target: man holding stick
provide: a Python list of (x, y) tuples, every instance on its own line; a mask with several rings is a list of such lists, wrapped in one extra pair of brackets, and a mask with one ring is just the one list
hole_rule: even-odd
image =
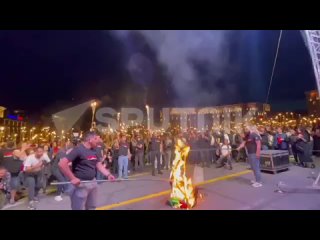
[[(64, 175), (68, 178), (73, 185), (73, 189), (70, 193), (71, 202), (71, 206), (72, 210), (95, 210), (97, 203), (97, 183), (95, 178), (97, 170), (107, 177), (107, 179), (112, 181), (116, 178), (102, 165), (101, 160), (97, 155), (96, 148), (101, 141), (100, 137), (96, 133), (92, 132), (88, 132), (84, 137), (83, 142), (77, 146), (64, 158), (60, 160), (59, 166)], [(81, 181), (93, 181), (88, 183), (81, 183)], [(72, 164), (72, 168), (68, 167), (70, 162)]]

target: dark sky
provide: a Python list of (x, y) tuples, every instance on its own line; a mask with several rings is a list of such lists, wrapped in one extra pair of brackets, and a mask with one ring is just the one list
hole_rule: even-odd
[[(162, 64), (156, 63), (155, 78), (148, 88), (150, 93), (145, 97), (144, 87), (133, 81), (126, 70), (128, 58), (125, 53), (123, 43), (111, 35), (109, 31), (87, 30), (68, 31), (64, 30), (31, 30), (16, 31), (1, 30), (0, 35), (0, 71), (1, 87), (0, 104), (9, 108), (26, 109), (29, 113), (50, 114), (65, 105), (83, 102), (93, 98), (100, 98), (104, 96), (104, 101), (113, 106), (130, 105), (142, 105), (146, 101), (156, 104), (169, 106), (171, 102), (170, 98), (161, 98), (163, 91), (173, 93), (166, 84), (165, 76)], [(240, 96), (237, 100), (242, 102), (265, 101), (268, 86), (278, 38), (279, 31), (243, 31), (234, 34), (231, 41), (233, 60), (240, 70), (236, 78), (238, 91)], [(316, 88), (311, 62), (299, 31), (284, 31), (276, 70), (270, 97), (271, 102), (299, 100), (304, 100), (304, 92)], [(150, 47), (142, 50), (156, 62), (155, 53)], [(139, 45), (139, 37), (134, 37), (132, 44)], [(225, 103), (229, 103), (227, 97)]]

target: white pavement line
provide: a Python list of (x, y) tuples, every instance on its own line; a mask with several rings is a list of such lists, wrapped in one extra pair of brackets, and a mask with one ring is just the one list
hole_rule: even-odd
[(7, 204), (0, 210), (7, 210), (11, 208), (13, 208), (21, 205), (25, 203), (23, 200), (25, 199), (22, 199), (18, 201), (14, 204)]

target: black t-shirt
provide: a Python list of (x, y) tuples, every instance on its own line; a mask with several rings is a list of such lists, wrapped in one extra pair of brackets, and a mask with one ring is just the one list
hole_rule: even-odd
[(127, 156), (128, 154), (129, 144), (126, 142), (122, 142), (122, 140), (119, 144), (119, 156)]
[[(144, 142), (142, 139), (137, 141), (136, 152), (144, 152)], [(142, 146), (140, 149), (139, 146), (142, 145)]]
[(256, 141), (261, 141), (261, 137), (255, 133), (252, 133), (248, 134), (245, 138), (246, 143), (245, 145), (247, 149), (248, 154), (255, 154), (257, 150), (257, 146)]
[(152, 137), (154, 138), (151, 138), (150, 150), (153, 151), (160, 151), (161, 140), (158, 138)]
[(266, 145), (267, 146), (269, 141), (268, 140), (268, 135), (266, 133), (262, 133), (264, 134), (261, 134), (261, 143), (262, 145)]
[(55, 169), (59, 169), (59, 166), (58, 165), (60, 161), (62, 158), (66, 157), (67, 153), (66, 155), (66, 150), (64, 149), (63, 149), (59, 150), (59, 151), (53, 159), (52, 164), (52, 168)]
[(14, 158), (13, 153), (13, 151), (16, 149), (11, 148), (13, 149), (5, 148), (7, 149), (3, 149), (2, 154), (3, 152), (3, 159), (2, 164), (13, 176), (17, 176), (21, 169), (22, 163), (23, 163), (20, 159), (16, 158)]
[(72, 162), (72, 170), (75, 176), (81, 180), (92, 180), (95, 178), (97, 169), (96, 168), (96, 164), (101, 161), (100, 160), (98, 155), (96, 149), (88, 149), (82, 144), (81, 144), (77, 146), (65, 157)]
[(174, 146), (173, 144), (173, 140), (171, 139), (165, 139), (163, 143), (164, 145), (165, 150), (168, 151), (172, 151), (173, 150), (173, 146)]
[(208, 149), (210, 147), (210, 143), (209, 140), (201, 136), (200, 136), (198, 140), (198, 147), (201, 149)]

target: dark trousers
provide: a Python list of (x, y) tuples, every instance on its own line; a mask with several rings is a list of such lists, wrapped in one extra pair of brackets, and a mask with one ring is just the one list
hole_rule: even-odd
[(135, 160), (135, 168), (136, 170), (141, 169), (144, 167), (144, 154), (141, 150), (141, 152), (136, 152), (134, 160)]
[(155, 161), (157, 157), (157, 168), (158, 172), (161, 171), (161, 167), (160, 160), (161, 155), (160, 151), (153, 151), (149, 154), (151, 154), (151, 158), (152, 170), (154, 173), (155, 169)]
[(4, 207), (7, 202), (7, 198), (5, 192), (1, 190), (0, 191), (0, 210)]
[[(67, 179), (61, 172), (58, 168), (54, 168), (56, 169), (52, 169), (52, 173), (59, 182), (63, 182), (67, 181)], [(66, 185), (57, 185), (57, 194), (60, 195), (64, 192), (65, 194), (68, 190), (68, 184), (64, 184)]]
[(232, 166), (231, 156), (225, 156), (227, 157), (221, 156), (220, 157), (217, 161), (217, 167), (219, 167), (223, 166), (227, 163), (229, 167), (233, 167)]
[(209, 150), (209, 161), (212, 162), (216, 162), (217, 158), (216, 160), (216, 151), (212, 145), (211, 147), (213, 148)]
[(129, 159), (128, 168), (128, 170), (130, 170), (134, 171), (136, 167), (135, 164), (135, 153), (132, 153), (131, 159)]
[(27, 185), (28, 191), (28, 195), (29, 201), (33, 201), (35, 197), (37, 197), (38, 194), (40, 189), (42, 188), (42, 181), (41, 183), (42, 177), (42, 173), (40, 172), (37, 173), (26, 173), (25, 177), (26, 175), (25, 181)]
[(170, 167), (171, 169), (172, 163), (172, 151), (170, 150), (166, 150), (164, 154), (163, 155), (163, 168), (168, 169)]
[(113, 174), (117, 174), (118, 172), (118, 157), (113, 157), (112, 160), (112, 170)]
[(209, 150), (201, 150), (200, 153), (200, 157), (202, 165), (203, 165), (207, 164), (205, 165), (210, 166), (209, 154)]

